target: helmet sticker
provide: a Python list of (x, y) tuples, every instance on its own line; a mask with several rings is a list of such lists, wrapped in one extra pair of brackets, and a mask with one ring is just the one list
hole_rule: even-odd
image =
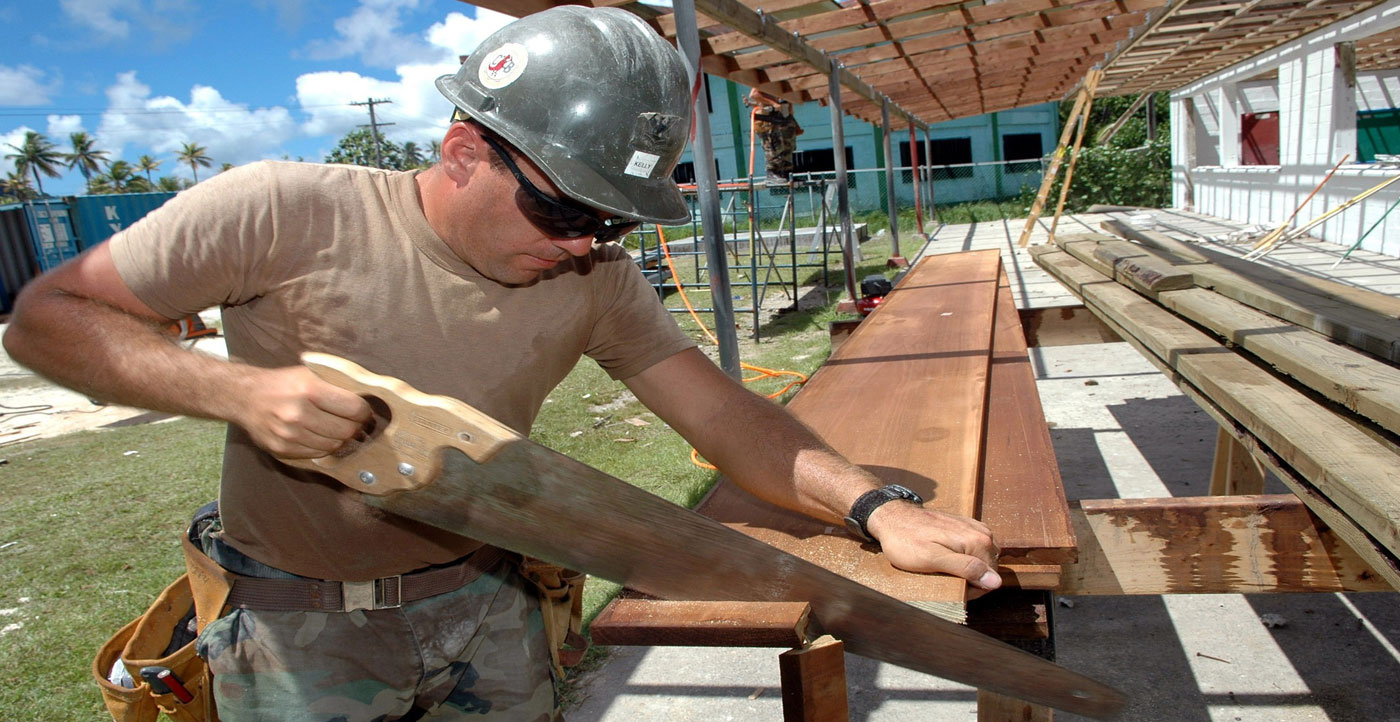
[(648, 178), (656, 166), (660, 156), (653, 154), (640, 151), (634, 151), (624, 171), (628, 175), (644, 178)]
[(514, 83), (527, 66), (529, 53), (523, 45), (516, 43), (507, 43), (495, 51), (484, 55), (478, 70), (478, 79), (483, 86), (489, 89), (498, 89)]

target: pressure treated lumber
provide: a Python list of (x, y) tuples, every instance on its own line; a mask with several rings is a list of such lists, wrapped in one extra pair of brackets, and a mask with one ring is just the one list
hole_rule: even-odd
[(1294, 495), (1085, 500), (1072, 505), (1074, 524), (1080, 543), (1079, 561), (1066, 567), (1060, 593), (1073, 595), (1211, 593), (1388, 591), (1392, 588)]
[[(1326, 397), (1393, 432), (1400, 433), (1400, 369), (1311, 330), (1280, 319), (1207, 289), (1190, 287), (1179, 290), (1167, 290), (1117, 274), (1118, 269), (1104, 261), (1117, 251), (1099, 252), (1107, 244), (1114, 250), (1125, 241), (1099, 242), (1100, 237), (1087, 234), (1055, 240), (1057, 244), (1077, 259), (1104, 275), (1112, 275), (1139, 292), (1154, 298), (1161, 305), (1217, 334), (1233, 345), (1243, 349)], [(1164, 263), (1151, 249), (1142, 249), (1155, 263)], [(1191, 271), (1181, 271), (1190, 279)]]
[[(977, 516), (990, 526), (1002, 552), (1002, 563), (1020, 562), (1057, 564), (1074, 560), (1075, 540), (1070, 526), (1068, 505), (1028, 353), (1006, 271), (999, 274), (986, 426), (981, 510)], [(1038, 586), (1027, 569), (1025, 586)]]
[[(789, 410), (839, 452), (888, 483), (899, 483), (920, 492), (933, 508), (971, 517), (976, 510), (982, 458), (983, 433), (1000, 261), (998, 250), (930, 256), (911, 269), (875, 312), (869, 315), (788, 405)], [(880, 591), (908, 601), (962, 606), (967, 583), (949, 576), (913, 574), (899, 570), (840, 529), (760, 501), (725, 478), (696, 510), (747, 534)], [(929, 610), (946, 615), (961, 612), (946, 608)]]
[(1186, 244), (1159, 233), (1138, 230), (1118, 221), (1108, 221), (1101, 225), (1111, 232), (1199, 262), (1182, 268), (1192, 271), (1197, 286), (1210, 289), (1242, 303), (1391, 361), (1400, 362), (1400, 300), (1326, 280), (1306, 277), (1272, 266), (1265, 266), (1196, 245)]
[(1166, 365), (1262, 443), (1274, 455), (1345, 515), (1344, 519), (1329, 518), (1302, 489), (1293, 489), (1353, 547), (1380, 547), (1376, 556), (1361, 550), (1366, 559), (1395, 586), (1400, 587), (1400, 571), (1393, 562), (1400, 544), (1400, 491), (1393, 475), (1400, 462), (1393, 451), (1246, 359), (1225, 348), (1165, 310), (1078, 262), (1067, 254), (1048, 248), (1033, 253), (1038, 263), (1052, 273), (1107, 322), (1120, 328), (1134, 344)]
[(1263, 494), (1266, 478), (1263, 465), (1250, 454), (1248, 449), (1223, 428), (1219, 428), (1213, 461), (1210, 494), (1214, 496), (1231, 496), (1247, 494)]
[(1400, 433), (1400, 369), (1310, 330), (1285, 322), (1215, 293), (1200, 288), (1159, 294), (1158, 303), (1182, 316), (1210, 329), (1234, 345), (1245, 350), (1335, 402), (1393, 432)]
[(759, 647), (796, 648), (806, 644), (809, 625), (810, 605), (804, 602), (704, 602), (664, 600), (649, 598), (620, 597), (608, 605), (590, 624), (590, 636), (594, 644), (605, 645)]
[(1190, 288), (1196, 285), (1192, 271), (1179, 269), (1147, 251), (1142, 246), (1108, 236), (1089, 234), (1075, 234), (1055, 238), (1055, 244), (1102, 273), (1143, 293), (1152, 294), (1168, 290)]

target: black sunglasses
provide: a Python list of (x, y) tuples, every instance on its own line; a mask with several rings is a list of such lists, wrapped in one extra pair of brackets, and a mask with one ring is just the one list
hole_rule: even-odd
[(531, 224), (550, 237), (571, 239), (592, 236), (595, 243), (605, 243), (626, 235), (640, 225), (639, 221), (624, 219), (601, 219), (587, 206), (546, 194), (530, 182), (511, 158), (509, 153), (501, 143), (486, 133), (482, 133), (481, 137), (501, 159), (518, 182), (515, 200), (517, 207)]

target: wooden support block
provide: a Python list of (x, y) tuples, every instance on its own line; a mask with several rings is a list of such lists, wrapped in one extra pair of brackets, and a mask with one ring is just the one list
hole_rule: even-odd
[(1053, 722), (1054, 716), (1053, 709), (985, 690), (978, 690), (977, 705), (977, 722)]
[(1004, 587), (994, 592), (987, 594), (969, 603), (967, 623), (970, 629), (1025, 648), (1021, 643), (1031, 641), (1049, 641), (1052, 635), (1050, 606), (1053, 596), (1046, 590), (1029, 590)]
[(1030, 564), (1000, 563), (997, 568), (1005, 586), (1023, 589), (1055, 589), (1060, 586), (1062, 569), (1059, 564)]
[(1210, 493), (1215, 496), (1225, 496), (1263, 493), (1265, 482), (1264, 469), (1233, 436), (1221, 427), (1218, 434), (1214, 457)]
[(1291, 495), (1248, 496), (1086, 500), (1074, 503), (1072, 513), (1080, 546), (1079, 561), (1065, 567), (1061, 593), (1081, 595), (1292, 592), (1385, 591), (1392, 588), (1297, 498)]
[(1056, 307), (1017, 309), (1027, 347), (1047, 347), (1116, 342), (1123, 341), (1119, 336), (1082, 305)]
[(854, 331), (860, 325), (860, 320), (854, 319), (852, 320), (836, 320), (831, 322), (829, 326), (829, 334), (831, 346), (831, 353), (835, 354), (843, 343), (847, 340)]
[(802, 648), (784, 652), (779, 657), (784, 715), (785, 722), (848, 722), (849, 716), (844, 658), (844, 645), (827, 634)]
[(793, 648), (803, 646), (809, 625), (810, 606), (805, 602), (707, 602), (673, 601), (644, 598), (619, 598), (607, 606), (590, 625), (590, 638), (598, 645), (664, 646), (712, 646)]

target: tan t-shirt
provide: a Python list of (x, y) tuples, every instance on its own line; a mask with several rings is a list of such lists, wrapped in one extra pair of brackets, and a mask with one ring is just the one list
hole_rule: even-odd
[[(458, 398), (526, 434), (548, 394), (586, 353), (614, 378), (625, 379), (694, 344), (676, 326), (623, 248), (613, 245), (595, 247), (589, 256), (561, 264), (532, 286), (507, 287), (485, 278), (451, 252), (428, 225), (417, 197), (414, 175), (350, 166), (263, 162), (224, 172), (183, 193), (109, 241), (117, 271), (138, 297), (156, 311), (174, 319), (218, 304), (231, 358), (261, 367), (296, 365), (301, 351), (314, 350), (346, 357), (377, 373), (398, 377), (424, 392)], [(253, 445), (243, 429), (229, 425), (220, 498), (227, 538), (246, 555), (293, 573), (322, 579), (365, 580), (453, 560), (480, 543), (381, 512), (358, 501), (357, 494), (326, 476), (284, 466)]]

